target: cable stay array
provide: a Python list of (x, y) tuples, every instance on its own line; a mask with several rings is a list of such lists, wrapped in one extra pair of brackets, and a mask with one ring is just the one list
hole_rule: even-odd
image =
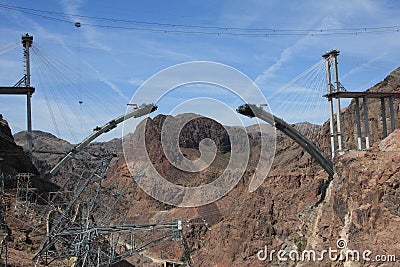
[(106, 88), (94, 88), (92, 84), (80, 80), (80, 72), (72, 67), (77, 64), (73, 62), (63, 62), (55, 56), (42, 52), (37, 45), (33, 45), (32, 49), (33, 73), (35, 77), (35, 82), (41, 89), (38, 93), (38, 95), (42, 94), (49, 112), (55, 132), (60, 133), (58, 124), (65, 124), (73, 141), (77, 143), (79, 139), (77, 136), (83, 131), (77, 131), (78, 127), (72, 127), (78, 124), (87, 131), (88, 125), (96, 125), (104, 123), (104, 118), (100, 115), (104, 113), (111, 114), (115, 114), (115, 110), (121, 110), (121, 99), (111, 97), (106, 100), (100, 96)]
[[(295, 130), (315, 143), (322, 138), (321, 126), (329, 117), (329, 110), (327, 106), (327, 102), (323, 97), (327, 91), (327, 85), (325, 65), (324, 60), (320, 60), (301, 73), (281, 87), (277, 88), (262, 88), (265, 93), (267, 102), (269, 109), (275, 117), (283, 120), (295, 128)], [(329, 147), (321, 147), (325, 154), (329, 154)], [(254, 104), (260, 105), (265, 103), (247, 103)]]
[(0, 55), (2, 55), (12, 51), (19, 47), (20, 47), (20, 42), (15, 42), (8, 44), (2, 47), (0, 47)]

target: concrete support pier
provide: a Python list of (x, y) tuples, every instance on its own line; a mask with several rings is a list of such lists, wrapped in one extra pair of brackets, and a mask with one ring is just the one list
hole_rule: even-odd
[(360, 113), (360, 109), (359, 98), (355, 98), (356, 110), (356, 120), (357, 134), (357, 138), (358, 150), (362, 150), (362, 137), (361, 128)]
[(370, 139), (369, 124), (368, 109), (367, 100), (367, 99), (364, 95), (363, 100), (364, 116), (364, 120), (365, 136), (366, 148), (367, 150), (370, 146)]

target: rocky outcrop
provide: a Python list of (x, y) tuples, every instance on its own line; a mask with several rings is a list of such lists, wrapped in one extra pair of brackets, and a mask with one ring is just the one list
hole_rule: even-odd
[[(35, 167), (39, 170), (40, 176), (44, 178), (51, 169), (69, 152), (73, 149), (75, 145), (53, 135), (53, 134), (37, 130), (32, 132), (33, 150), (32, 161)], [(51, 178), (51, 181), (63, 187), (71, 185), (69, 184), (65, 185), (65, 177), (69, 177), (71, 173), (82, 167), (87, 169), (88, 172), (92, 172), (99, 163), (101, 159), (101, 155), (108, 153), (112, 153), (117, 157), (123, 155), (121, 139), (116, 138), (106, 142), (94, 142), (88, 145), (83, 152), (78, 153), (70, 162)], [(15, 133), (14, 137), (16, 144), (21, 145), (25, 144), (25, 131)], [(112, 164), (116, 163), (116, 158), (112, 160)]]
[[(187, 220), (195, 218), (206, 221), (210, 230), (204, 225), (185, 230), (189, 242), (193, 252), (193, 257), (197, 266), (257, 266), (258, 262), (256, 256), (257, 250), (267, 244), (280, 247), (289, 238), (299, 226), (298, 215), (315, 205), (321, 198), (323, 185), (328, 178), (324, 172), (301, 147), (284, 135), (278, 134), (278, 141), (275, 162), (268, 177), (262, 186), (255, 192), (249, 193), (248, 188), (249, 182), (255, 170), (260, 152), (260, 134), (255, 127), (249, 127), (249, 139), (251, 146), (251, 152), (249, 164), (243, 178), (235, 188), (226, 196), (212, 205), (196, 208), (185, 209), (172, 207), (156, 201), (139, 189), (134, 197), (137, 201), (131, 209), (130, 214), (135, 220), (159, 216), (158, 211), (164, 210), (163, 219), (176, 218)], [(188, 173), (179, 170), (169, 163), (162, 150), (160, 133), (166, 117), (161, 115), (152, 119), (148, 119), (139, 126), (132, 139), (136, 145), (142, 139), (140, 127), (146, 123), (146, 149), (154, 166), (164, 177), (172, 182), (192, 186), (207, 183), (219, 176), (226, 167), (230, 156), (230, 152), (219, 151), (213, 164), (204, 171), (196, 173)], [(197, 118), (183, 128), (180, 137), (181, 150), (186, 158), (195, 159), (199, 156), (198, 145), (200, 138), (212, 138), (216, 144), (223, 144), (226, 134), (216, 122), (207, 118)], [(124, 161), (122, 157), (110, 171), (110, 179), (118, 175), (126, 178), (130, 175)], [(308, 127), (315, 127), (308, 124), (301, 124), (296, 127), (304, 130)], [(203, 133), (193, 133), (196, 129), (202, 129)], [(185, 144), (185, 140), (195, 140)], [(143, 159), (138, 155), (137, 162)], [(149, 211), (154, 214), (148, 217)], [(158, 254), (154, 252), (153, 256)]]
[(0, 172), (13, 176), (18, 173), (29, 172), (34, 174), (38, 174), (38, 171), (32, 163), (28, 156), (23, 150), (24, 149), (16, 144), (12, 135), (11, 130), (6, 120), (4, 120), (1, 115), (0, 122)]
[[(318, 208), (312, 221), (312, 227), (308, 233), (307, 240), (308, 247), (320, 251), (329, 247), (337, 249), (337, 240), (344, 239), (347, 243), (347, 249), (361, 252), (368, 250), (372, 251), (371, 259), (375, 261), (375, 255), (400, 255), (400, 249), (398, 245), (400, 225), (400, 210), (399, 206), (400, 200), (399, 182), (400, 174), (400, 131), (396, 130), (384, 140), (367, 151), (352, 151), (340, 157), (336, 163), (336, 173), (324, 203)], [(342, 261), (343, 266), (376, 266), (376, 262), (369, 262), (361, 258), (359, 262)], [(393, 262), (388, 262), (386, 266), (396, 266)]]
[[(4, 187), (1, 192), (0, 205), (0, 220), (2, 262), (5, 254), (3, 245), (7, 245), (8, 255), (8, 262), (7, 266), (31, 266), (32, 262), (33, 252), (37, 250), (43, 237), (36, 236), (32, 237), (32, 228), (42, 223), (41, 210), (47, 205), (48, 193), (51, 191), (58, 191), (59, 187), (51, 183), (40, 178), (39, 172), (21, 146), (18, 146), (14, 140), (7, 122), (0, 116), (0, 173)], [(20, 181), (17, 174), (27, 174), (21, 176)]]
[[(56, 137), (53, 134), (41, 131), (36, 130), (32, 132), (33, 153), (32, 157), (32, 161), (39, 171), (41, 176), (44, 177), (45, 173), (49, 171), (73, 146), (66, 141)], [(14, 136), (15, 142), (19, 145), (25, 144), (25, 140), (26, 132), (22, 131), (15, 134)]]

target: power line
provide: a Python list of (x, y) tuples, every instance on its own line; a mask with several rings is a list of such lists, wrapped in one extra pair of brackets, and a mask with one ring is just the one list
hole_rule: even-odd
[(45, 10), (28, 8), (2, 4), (0, 4), (0, 8), (11, 10), (28, 14), (50, 20), (71, 24), (76, 23), (69, 20), (68, 17), (72, 17), (117, 23), (135, 24), (139, 26), (125, 26), (108, 24), (88, 23), (79, 22), (81, 26), (87, 26), (108, 29), (130, 30), (139, 31), (159, 33), (178, 34), (206, 35), (223, 36), (261, 37), (306, 36), (350, 35), (373, 34), (393, 32), (400, 32), (400, 26), (360, 27), (348, 28), (304, 29), (286, 29), (264, 28), (246, 28), (230, 26), (202, 25), (164, 23), (158, 22), (130, 20), (115, 18), (92, 16), (67, 13)]

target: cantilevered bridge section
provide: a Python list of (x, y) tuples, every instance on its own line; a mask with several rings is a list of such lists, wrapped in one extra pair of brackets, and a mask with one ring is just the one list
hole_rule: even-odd
[(323, 168), (329, 175), (332, 178), (334, 173), (333, 168), (333, 163), (321, 149), (316, 146), (313, 142), (303, 135), (293, 127), (284, 121), (283, 119), (279, 118), (272, 114), (253, 104), (245, 104), (237, 108), (237, 112), (241, 114), (252, 118), (256, 117), (268, 123), (284, 133), (292, 139), (308, 152)]
[(84, 148), (99, 136), (104, 133), (108, 132), (116, 127), (120, 123), (128, 119), (133, 117), (138, 118), (151, 113), (156, 110), (157, 110), (157, 106), (154, 104), (144, 104), (136, 108), (132, 111), (120, 116), (115, 119), (110, 121), (101, 127), (96, 127), (95, 132), (89, 136), (76, 146), (48, 173), (47, 177), (48, 179), (58, 172), (65, 164)]

